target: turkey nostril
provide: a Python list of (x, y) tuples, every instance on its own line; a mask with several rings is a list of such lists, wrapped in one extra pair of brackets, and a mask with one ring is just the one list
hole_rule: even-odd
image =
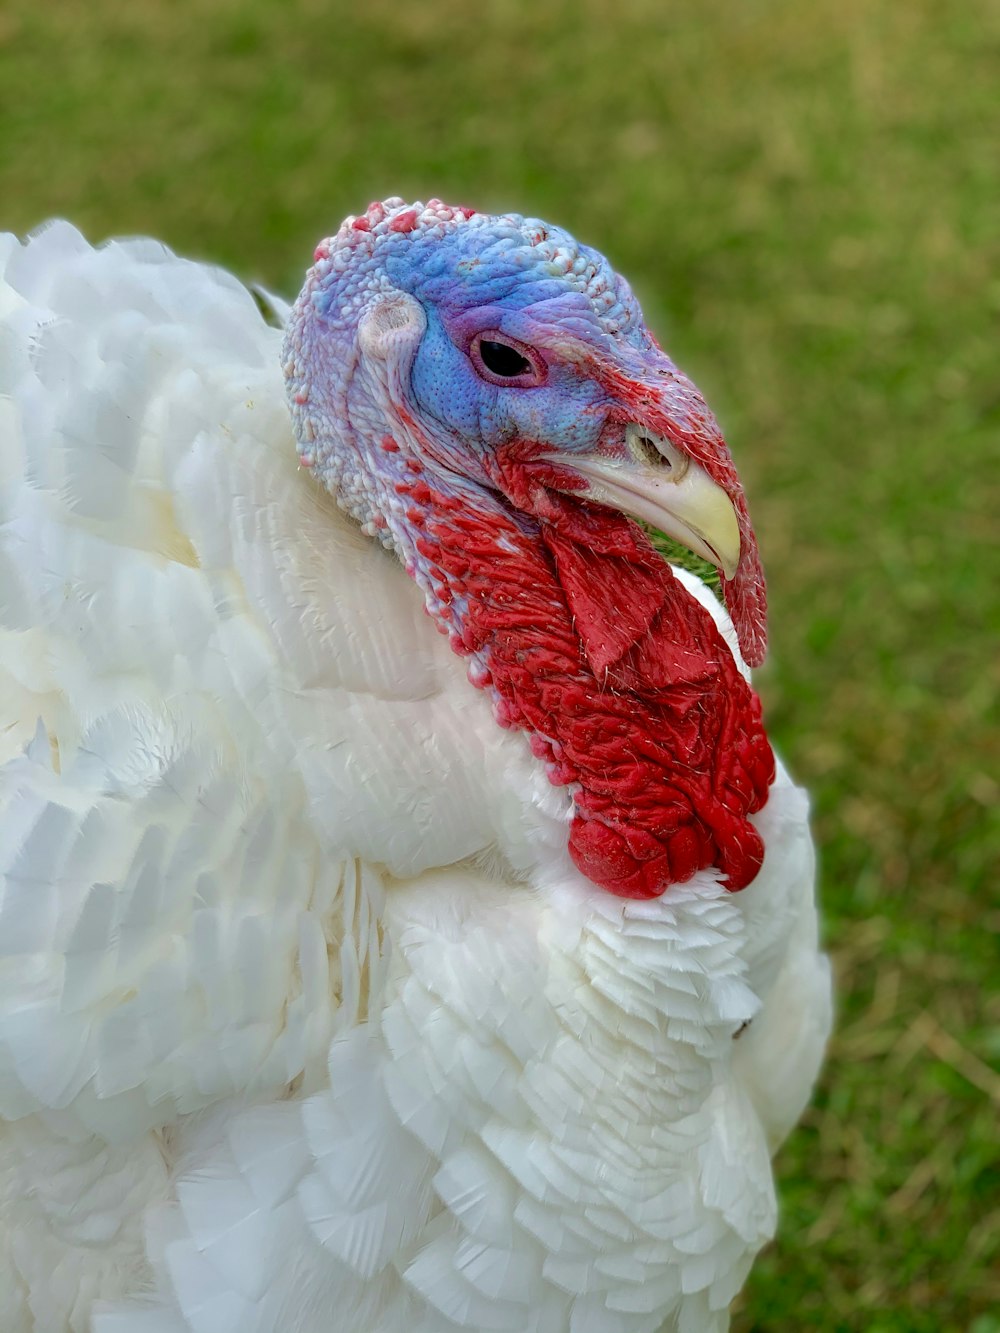
[(670, 471), (672, 467), (670, 460), (661, 452), (653, 440), (646, 436), (638, 436), (635, 441), (635, 446), (643, 461), (652, 466)]
[(666, 441), (650, 432), (644, 430), (636, 425), (630, 425), (626, 430), (626, 447), (636, 462), (669, 474), (675, 470), (674, 451)]
[(626, 426), (625, 439), (626, 448), (635, 462), (663, 474), (664, 480), (678, 484), (687, 472), (689, 459), (672, 445), (667, 438), (644, 428), (635, 423)]

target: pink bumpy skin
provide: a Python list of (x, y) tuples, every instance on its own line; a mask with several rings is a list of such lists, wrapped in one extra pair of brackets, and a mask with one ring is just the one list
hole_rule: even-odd
[(424, 593), (428, 611), (468, 664), (472, 683), (491, 692), (498, 725), (526, 730), (553, 783), (569, 786), (575, 808), (568, 844), (577, 867), (593, 882), (622, 897), (651, 897), (713, 865), (735, 891), (755, 878), (764, 852), (749, 816), (763, 806), (775, 770), (758, 703), (707, 611), (686, 591), (628, 513), (653, 519), (722, 566), (724, 593), (746, 660), (757, 664), (766, 649), (764, 581), (743, 493), (720, 429), (697, 390), (657, 346), (628, 287), (601, 255), (541, 221), (389, 199), (344, 222), (336, 236), (322, 243), (289, 322), (283, 357), (300, 456), (367, 532), (395, 551)]

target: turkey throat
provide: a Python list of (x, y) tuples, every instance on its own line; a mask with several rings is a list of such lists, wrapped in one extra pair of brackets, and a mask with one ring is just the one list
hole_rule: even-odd
[(552, 783), (569, 787), (574, 807), (568, 846), (576, 866), (593, 883), (621, 897), (650, 898), (712, 866), (719, 868), (730, 891), (751, 883), (763, 861), (763, 842), (748, 817), (765, 804), (775, 761), (763, 728), (759, 700), (745, 680), (709, 612), (687, 591), (635, 522), (614, 511), (536, 487), (531, 515), (507, 507), (485, 492), (455, 496), (413, 469), (392, 487), (405, 506), (407, 570), (423, 588), (429, 612), (456, 652), (469, 659), (469, 679), (491, 693), (496, 721), (504, 728), (525, 730)]

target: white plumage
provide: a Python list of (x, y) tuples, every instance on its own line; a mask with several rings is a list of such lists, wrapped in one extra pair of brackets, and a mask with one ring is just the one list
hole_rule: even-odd
[[(757, 823), (767, 847), (763, 871), (743, 893), (728, 895), (709, 871), (647, 903), (618, 899), (584, 881), (565, 853), (570, 795), (551, 785), (522, 732), (502, 731), (393, 557), (361, 534), (296, 460), (279, 363), (281, 339), (238, 281), (141, 240), (91, 249), (73, 228), (57, 223), (27, 242), (0, 237), (0, 1298), (2, 1333), (439, 1333), (460, 1328), (545, 1333), (715, 1333), (776, 1216), (769, 1157), (805, 1105), (829, 1025), (829, 978), (817, 945), (806, 800), (781, 770)], [(683, 576), (735, 644), (726, 614), (694, 578)]]

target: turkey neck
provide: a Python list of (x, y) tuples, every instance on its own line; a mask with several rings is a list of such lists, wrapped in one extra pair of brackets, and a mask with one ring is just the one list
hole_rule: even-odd
[(721, 870), (731, 891), (747, 886), (764, 859), (762, 842), (748, 816), (763, 806), (775, 768), (757, 697), (746, 683), (709, 613), (689, 594), (635, 523), (617, 513), (534, 487), (534, 515), (512, 509), (481, 487), (452, 489), (443, 476), (409, 460), (398, 469), (388, 523), (404, 563), (425, 594), (427, 609), (456, 652), (469, 659), (469, 680), (491, 693), (497, 724), (526, 731), (553, 784), (570, 786), (575, 807), (568, 847), (577, 866), (592, 882), (622, 897), (649, 898), (713, 865)]

